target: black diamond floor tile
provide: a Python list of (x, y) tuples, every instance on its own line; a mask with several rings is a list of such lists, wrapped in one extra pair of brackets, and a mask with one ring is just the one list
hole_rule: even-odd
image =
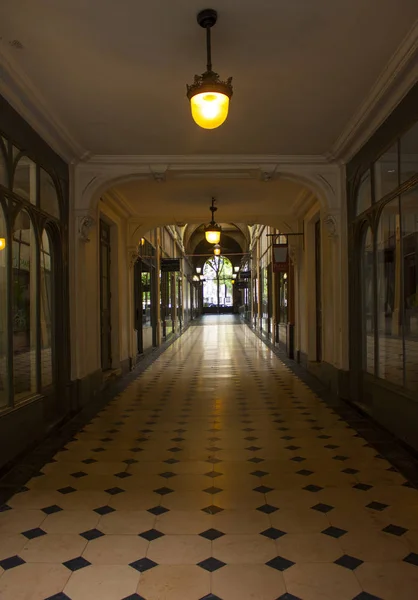
[(77, 478), (81, 478), (87, 476), (87, 473), (80, 471), (81, 472), (76, 472), (71, 474), (72, 477)]
[(387, 508), (388, 508), (388, 505), (378, 502), (372, 501), (374, 502), (369, 503), (366, 507), (367, 508), (378, 511), (382, 511)]
[(265, 494), (269, 492), (274, 490), (274, 488), (271, 488), (267, 486), (262, 485), (257, 487), (252, 490), (260, 493)]
[(172, 458), (168, 459), (164, 461), (166, 464), (176, 464), (180, 462), (179, 460)]
[(266, 565), (279, 571), (284, 571), (286, 570), (295, 564), (295, 563), (283, 557), (279, 556), (278, 556), (273, 559), (267, 562)]
[(89, 541), (100, 538), (101, 537), (105, 535), (102, 532), (97, 529), (91, 529), (80, 534), (82, 537)]
[(225, 535), (225, 534), (218, 530), (214, 529), (209, 529), (199, 534), (202, 537), (211, 541), (213, 541)]
[(256, 463), (257, 464), (265, 461), (266, 460), (258, 457), (254, 457), (249, 459), (248, 458), (248, 462)]
[(71, 600), (67, 595), (62, 592), (61, 592), (47, 598), (45, 599), (48, 600)]
[(222, 473), (214, 471), (209, 471), (211, 472), (205, 473), (205, 476), (213, 478), (215, 478), (223, 475)]
[(278, 598), (276, 599), (279, 600), (301, 600), (301, 598), (295, 596), (289, 593), (286, 593), (284, 594)]
[(360, 483), (356, 484), (352, 487), (354, 488), (361, 491), (367, 491), (371, 489), (372, 489), (373, 486), (368, 484)]
[(159, 565), (155, 562), (145, 557), (143, 558), (138, 560), (130, 564), (131, 567), (142, 573), (155, 567)]
[(206, 512), (208, 514), (213, 515), (223, 511), (224, 509), (215, 505), (212, 505), (202, 509), (202, 511)]
[(86, 567), (90, 565), (91, 563), (82, 557), (81, 556), (76, 558), (75, 558), (65, 562), (62, 564), (66, 567), (71, 571), (76, 571)]
[(410, 553), (410, 554), (403, 559), (403, 561), (418, 567), (418, 554), (413, 552)]
[(223, 489), (213, 486), (208, 488), (207, 488), (203, 490), (205, 492), (209, 494), (215, 494), (219, 493), (223, 491)]
[(47, 515), (55, 513), (64, 510), (57, 505), (52, 505), (41, 509)]
[(157, 516), (161, 515), (169, 511), (170, 510), (162, 506), (157, 506), (155, 507), (146, 510), (149, 510), (147, 511)]
[(321, 532), (324, 534), (330, 536), (337, 539), (341, 537), (347, 533), (347, 531), (333, 526), (331, 526)]
[(46, 532), (40, 528), (36, 528), (29, 530), (22, 533), (27, 539), (32, 539), (46, 535)]
[(107, 505), (104, 506), (100, 507), (99, 507), (95, 509), (94, 510), (95, 513), (102, 515), (102, 516), (110, 513), (115, 511), (115, 509)]
[(77, 491), (76, 489), (70, 486), (66, 486), (68, 487), (61, 488), (57, 490), (60, 493), (64, 495), (66, 495)]
[(176, 473), (170, 472), (163, 472), (165, 473), (160, 473), (159, 476), (164, 477), (162, 478), (168, 479), (176, 476)]
[(201, 600), (223, 600), (217, 596), (213, 594), (209, 594), (201, 598), (199, 599)]
[(262, 532), (260, 534), (271, 539), (276, 540), (285, 535), (287, 533), (280, 530), (273, 527), (270, 528)]
[(302, 488), (305, 490), (314, 493), (316, 493), (322, 490), (323, 488), (319, 486), (315, 485), (309, 485)]
[(163, 487), (153, 490), (156, 493), (162, 495), (166, 495), (174, 492), (175, 491), (167, 487)]
[(367, 592), (363, 591), (352, 600), (383, 600), (383, 599), (374, 595), (370, 594)]
[(391, 534), (399, 537), (405, 534), (408, 530), (402, 527), (391, 524), (390, 524), (382, 530), (383, 532)]
[(311, 507), (312, 509), (325, 514), (333, 510), (334, 508), (335, 507), (322, 503), (320, 503), (316, 505)]
[(151, 542), (165, 535), (161, 532), (155, 529), (152, 529), (139, 534), (139, 536)]
[(112, 487), (114, 488), (110, 488), (106, 490), (105, 491), (105, 492), (113, 496), (124, 492), (125, 490), (118, 487)]
[(267, 504), (265, 504), (255, 509), (266, 514), (271, 514), (279, 510), (277, 507)]
[(262, 470), (258, 470), (251, 473), (250, 474), (256, 477), (261, 478), (269, 474), (268, 472), (260, 471)]
[(313, 474), (313, 472), (309, 470), (305, 469), (302, 469), (302, 470), (295, 472), (298, 474), (304, 476), (309, 476)]
[(131, 595), (122, 599), (123, 600), (146, 600), (145, 598), (136, 593), (135, 593)]
[(16, 555), (9, 557), (0, 561), (0, 567), (5, 571), (19, 566), (25, 564), (26, 561), (25, 561), (20, 557)]
[(334, 563), (342, 567), (346, 568), (350, 570), (354, 570), (360, 566), (364, 562), (361, 560), (356, 558), (349, 555), (344, 555), (337, 559)]
[(227, 564), (213, 557), (211, 557), (204, 560), (197, 564), (197, 566), (198, 566), (205, 570), (210, 572), (214, 572), (218, 570), (226, 565)]

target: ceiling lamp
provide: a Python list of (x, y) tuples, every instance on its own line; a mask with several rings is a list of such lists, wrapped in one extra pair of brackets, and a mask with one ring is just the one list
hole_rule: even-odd
[(211, 29), (217, 21), (217, 12), (212, 9), (205, 9), (198, 13), (197, 17), (197, 21), (200, 26), (206, 29), (207, 63), (207, 70), (201, 75), (195, 75), (193, 84), (187, 86), (187, 96), (190, 101), (192, 116), (197, 125), (206, 129), (213, 129), (218, 127), (223, 124), (227, 117), (229, 108), (229, 101), (233, 94), (232, 81), (232, 77), (228, 78), (226, 82), (220, 80), (219, 75), (212, 71), (211, 48)]
[(240, 266), (234, 266), (234, 272), (237, 273), (239, 272), (240, 268)]
[(198, 275), (201, 274), (202, 270), (202, 268), (200, 267), (196, 267), (196, 272)]
[(221, 246), (219, 244), (215, 244), (217, 245), (214, 245), (213, 250), (215, 256), (220, 256), (221, 254)]
[(216, 199), (212, 198), (212, 204), (210, 208), (212, 215), (212, 219), (209, 225), (205, 226), (205, 235), (206, 241), (212, 244), (219, 244), (220, 240), (221, 231), (221, 227), (214, 221), (214, 214), (217, 209), (215, 206), (215, 200)]

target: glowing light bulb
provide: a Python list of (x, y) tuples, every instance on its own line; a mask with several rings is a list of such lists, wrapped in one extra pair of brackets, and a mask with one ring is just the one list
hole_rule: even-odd
[(229, 107), (229, 98), (227, 95), (217, 92), (204, 92), (195, 95), (190, 99), (192, 116), (197, 125), (206, 129), (213, 129), (218, 127), (224, 123), (228, 115)]

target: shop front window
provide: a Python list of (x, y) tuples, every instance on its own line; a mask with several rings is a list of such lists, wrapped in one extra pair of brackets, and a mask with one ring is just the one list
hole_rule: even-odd
[(397, 198), (385, 205), (380, 216), (377, 237), (377, 305), (378, 327), (378, 357), (377, 374), (380, 378), (388, 380), (399, 385), (403, 385), (403, 353), (402, 320), (401, 275), (401, 247), (399, 202)]
[(47, 213), (58, 219), (60, 218), (59, 202), (56, 187), (52, 178), (45, 170), (41, 168), (40, 171), (40, 208)]
[(8, 405), (8, 339), (8, 334), (7, 287), (7, 268), (8, 254), (9, 250), (5, 217), (1, 203), (0, 204), (0, 409)]
[(36, 197), (37, 193), (36, 188), (36, 174), (37, 168), (35, 163), (26, 156), (21, 156), (18, 161), (15, 167), (13, 179), (13, 192), (28, 201), (32, 204), (36, 204)]
[(15, 403), (37, 392), (36, 346), (37, 338), (37, 299), (36, 254), (37, 250), (34, 229), (28, 213), (23, 210), (16, 217), (13, 229), (12, 254), (12, 283), (13, 287), (12, 302), (14, 388)]
[(374, 287), (373, 264), (373, 239), (369, 226), (363, 236), (362, 251), (361, 276), (362, 294), (362, 315), (363, 321), (362, 325), (363, 345), (363, 370), (374, 375), (375, 366), (374, 319)]
[(371, 173), (369, 169), (363, 176), (360, 183), (358, 191), (357, 198), (356, 215), (360, 215), (369, 208), (371, 207), (372, 201)]
[(402, 195), (401, 200), (402, 230), (403, 277), (404, 325), (405, 381), (406, 388), (418, 392), (418, 186), (406, 194)]
[(52, 330), (52, 325), (53, 321), (52, 316), (52, 259), (52, 247), (48, 233), (44, 230), (42, 237), (42, 242), (40, 256), (40, 326), (41, 348), (41, 383), (43, 388), (50, 386), (53, 382), (52, 339), (53, 341)]

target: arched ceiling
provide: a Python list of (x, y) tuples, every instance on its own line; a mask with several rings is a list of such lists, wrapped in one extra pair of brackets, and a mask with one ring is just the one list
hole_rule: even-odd
[(216, 198), (218, 210), (215, 215), (218, 222), (231, 223), (239, 221), (242, 225), (260, 223), (276, 226), (277, 220), (292, 219), (297, 215), (299, 206), (306, 196), (313, 196), (303, 185), (289, 180), (278, 178), (268, 182), (249, 179), (192, 179), (169, 180), (164, 183), (157, 183), (151, 180), (133, 181), (118, 185), (110, 191), (123, 207), (129, 216), (151, 226), (163, 224), (197, 224), (208, 223), (211, 219), (210, 205), (212, 196)]
[[(105, 155), (236, 154), (320, 155), (328, 151), (366, 99), (418, 17), (417, 0), (289, 0), (214, 0), (208, 4), (219, 11), (219, 21), (213, 31), (213, 66), (223, 78), (233, 76), (234, 91), (229, 118), (223, 126), (213, 131), (200, 130), (192, 121), (185, 86), (205, 69), (205, 34), (196, 22), (196, 13), (207, 6), (199, 0), (163, 0), (144, 2), (129, 0), (3, 0), (0, 4), (0, 53), (4, 55), (3, 64), (19, 89), (19, 94), (10, 93), (10, 101), (33, 109), (33, 114), (50, 119), (65, 139), (87, 153)], [(7, 84), (1, 88), (7, 98)]]

